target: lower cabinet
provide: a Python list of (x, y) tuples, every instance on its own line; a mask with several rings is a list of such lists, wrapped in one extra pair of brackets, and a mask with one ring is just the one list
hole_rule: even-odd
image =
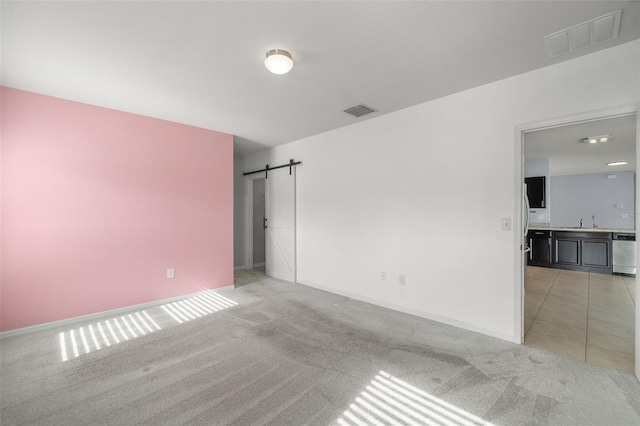
[(528, 264), (536, 266), (551, 266), (552, 262), (552, 231), (543, 231), (531, 230), (528, 235), (530, 251), (529, 252)]
[(611, 269), (611, 250), (612, 244), (610, 239), (597, 239), (588, 239), (582, 240), (582, 266), (593, 268)]
[(581, 241), (578, 237), (571, 235), (563, 235), (566, 233), (556, 231), (554, 241), (554, 251), (555, 255), (553, 261), (553, 263), (560, 265), (575, 266), (581, 266), (581, 252), (580, 254)]
[(529, 230), (528, 239), (530, 249), (527, 265), (553, 267), (588, 272), (611, 273), (612, 253), (612, 234), (607, 232), (593, 232), (538, 230)]
[(611, 252), (612, 242), (611, 233), (603, 232), (584, 232), (554, 231), (554, 244), (553, 265), (560, 268), (590, 272), (611, 273), (611, 261), (612, 257)]

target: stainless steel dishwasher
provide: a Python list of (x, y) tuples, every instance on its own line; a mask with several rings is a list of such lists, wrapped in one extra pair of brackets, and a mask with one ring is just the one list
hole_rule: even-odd
[(613, 259), (612, 272), (615, 274), (636, 275), (636, 247), (635, 234), (625, 233), (613, 233), (613, 240), (612, 255)]

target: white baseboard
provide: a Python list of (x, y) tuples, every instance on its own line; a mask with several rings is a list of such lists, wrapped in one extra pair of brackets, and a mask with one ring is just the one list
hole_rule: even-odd
[[(36, 325), (3, 332), (0, 332), (0, 340), (5, 338), (17, 336), (58, 327), (70, 325), (81, 322), (87, 322), (96, 319), (102, 318), (106, 316), (114, 316), (134, 310), (140, 310), (165, 304), (189, 298), (198, 295), (198, 292), (184, 295), (129, 306), (80, 316), (70, 318)], [(216, 291), (226, 289), (234, 289), (233, 285), (216, 288), (211, 290)]]
[(434, 321), (481, 334), (503, 340), (513, 343), (513, 336), (499, 333), (461, 321), (446, 317), (441, 316), (418, 310), (403, 307), (395, 304), (369, 297), (332, 288), (302, 280), (298, 280), (297, 283), (303, 285), (343, 296), (382, 307)]
[(247, 268), (243, 265), (241, 266), (236, 266), (235, 265), (234, 270), (243, 270)]
[(258, 263), (254, 263), (253, 266), (254, 268), (264, 266), (266, 265), (266, 262), (260, 262)]

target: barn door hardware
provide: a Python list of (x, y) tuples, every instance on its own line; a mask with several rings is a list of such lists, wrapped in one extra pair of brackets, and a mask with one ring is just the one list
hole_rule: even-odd
[(280, 165), (275, 167), (271, 167), (267, 164), (264, 169), (243, 173), (244, 176), (257, 173), (265, 172), (265, 179), (268, 179), (268, 172), (271, 170), (279, 169), (280, 168), (289, 167), (289, 174), (292, 175), (292, 171), (294, 166), (301, 165), (301, 161), (296, 162), (292, 159), (290, 159), (288, 164)]

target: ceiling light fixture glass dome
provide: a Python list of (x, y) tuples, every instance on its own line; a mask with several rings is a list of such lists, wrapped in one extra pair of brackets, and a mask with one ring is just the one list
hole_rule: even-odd
[(294, 63), (291, 55), (289, 52), (279, 49), (274, 49), (267, 52), (265, 61), (264, 62), (267, 69), (271, 72), (275, 74), (280, 75), (288, 73), (293, 67)]

